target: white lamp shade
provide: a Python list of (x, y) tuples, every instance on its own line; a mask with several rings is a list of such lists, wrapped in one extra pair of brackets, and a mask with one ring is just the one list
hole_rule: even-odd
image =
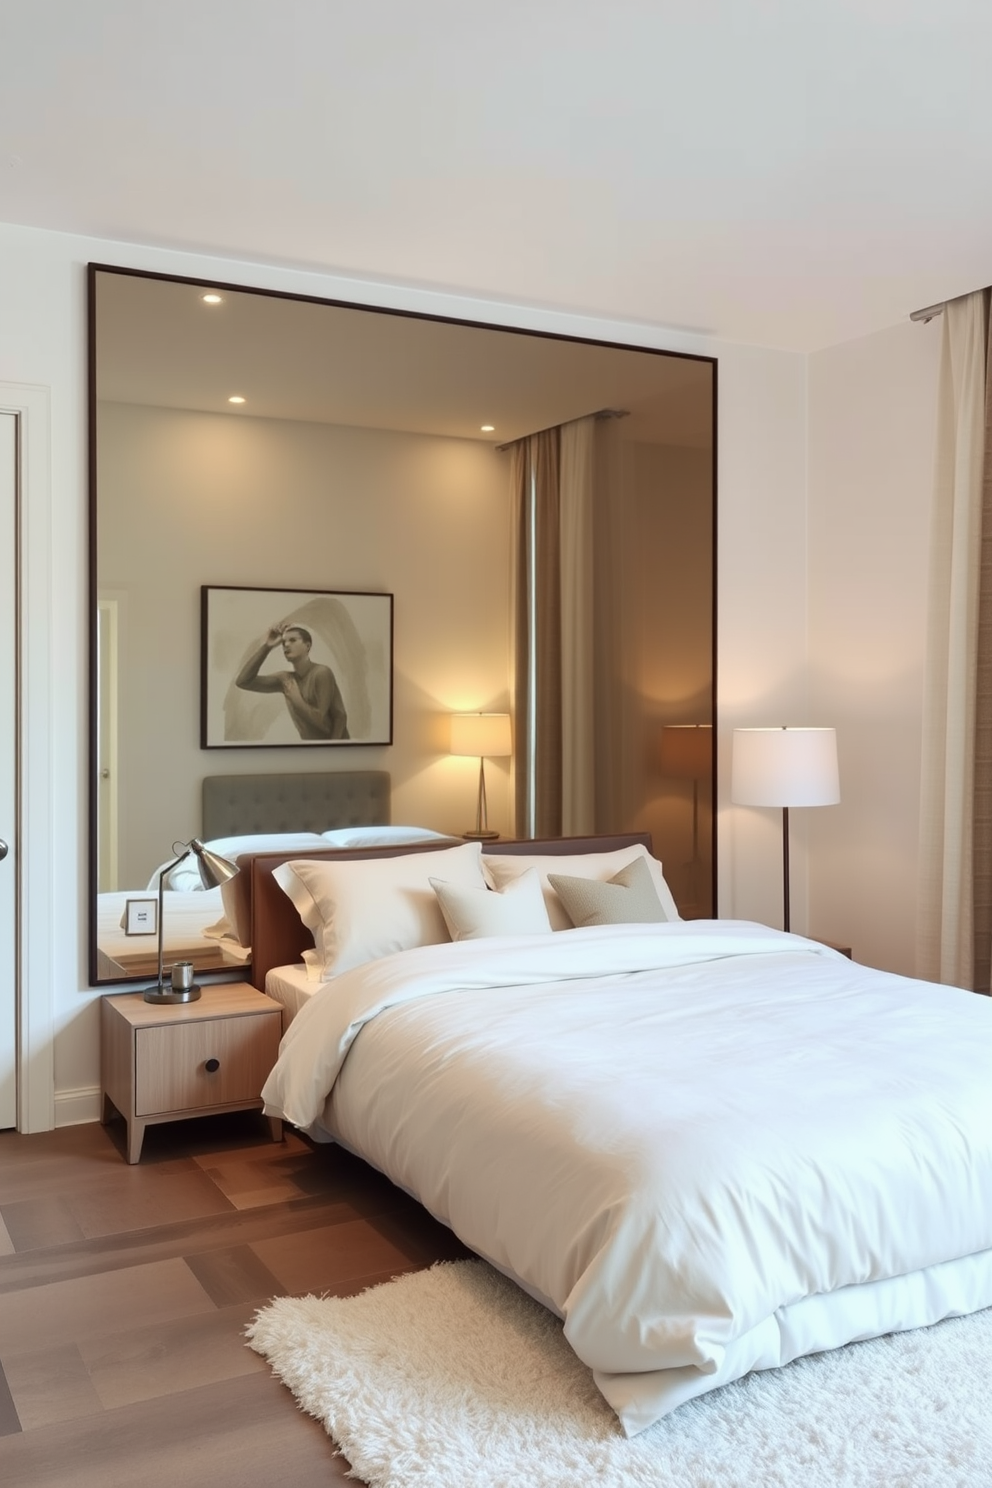
[(737, 804), (759, 806), (820, 806), (839, 803), (840, 797), (836, 741), (836, 730), (832, 728), (739, 728), (734, 730), (731, 789), (731, 800)]
[(510, 715), (503, 713), (452, 714), (450, 752), (454, 755), (481, 757), (509, 756), (512, 752)]

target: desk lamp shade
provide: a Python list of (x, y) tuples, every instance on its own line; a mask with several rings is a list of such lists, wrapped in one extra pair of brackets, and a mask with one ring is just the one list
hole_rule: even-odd
[(484, 759), (509, 756), (512, 752), (511, 724), (510, 715), (503, 713), (452, 714), (450, 752), (454, 755), (478, 757), (480, 762), (476, 825), (474, 830), (463, 834), (471, 840), (492, 840), (498, 837), (498, 833), (488, 828), (484, 764)]
[(659, 751), (659, 770), (662, 777), (700, 780), (710, 774), (712, 758), (712, 729), (710, 725), (690, 724), (664, 725), (661, 732)]
[(737, 805), (781, 807), (783, 812), (784, 929), (789, 930), (789, 808), (831, 805), (840, 801), (839, 778), (835, 729), (831, 728), (760, 727), (734, 729), (731, 786), (731, 800)]
[(240, 870), (238, 865), (205, 847), (198, 839), (194, 838), (188, 844), (173, 844), (174, 852), (177, 845), (181, 848), (178, 856), (160, 871), (158, 886), (158, 979), (155, 985), (144, 990), (144, 1000), (153, 1003), (177, 1003), (198, 1000), (201, 989), (192, 982), (192, 965), (188, 962), (177, 964), (173, 969), (170, 986), (164, 984), (163, 939), (164, 881), (171, 870), (192, 853), (195, 858), (203, 888), (207, 890), (217, 887), (237, 875)]

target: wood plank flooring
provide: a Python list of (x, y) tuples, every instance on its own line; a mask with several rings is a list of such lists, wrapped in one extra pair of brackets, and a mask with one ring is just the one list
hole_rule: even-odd
[(264, 1488), (283, 1481), (300, 1488), (345, 1481), (348, 1465), (319, 1425), (300, 1411), (264, 1361), (244, 1344), (243, 1330), (257, 1308), (274, 1296), (313, 1293), (350, 1294), (391, 1276), (468, 1253), (448, 1231), (375, 1171), (335, 1147), (312, 1146), (293, 1132), (276, 1145), (259, 1114), (243, 1113), (152, 1127), (147, 1131), (140, 1165), (124, 1162), (124, 1124), (80, 1126), (34, 1136), (0, 1133), (0, 1484), (7, 1488), (170, 1488), (178, 1482), (212, 1488)]

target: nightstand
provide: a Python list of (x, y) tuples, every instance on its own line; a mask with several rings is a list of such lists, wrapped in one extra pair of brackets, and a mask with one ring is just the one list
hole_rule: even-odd
[(853, 955), (852, 948), (820, 937), (814, 937), (810, 936), (808, 938), (825, 945), (837, 951), (848, 958), (853, 960)]
[[(282, 1006), (244, 982), (203, 987), (200, 1000), (185, 1004), (156, 1005), (145, 1002), (141, 993), (103, 997), (101, 1011), (102, 1120), (106, 1123), (114, 1106), (127, 1122), (127, 1162), (139, 1161), (145, 1128), (151, 1124), (228, 1111), (261, 1108), (260, 1090), (276, 1059), (282, 1028)], [(282, 1140), (282, 1122), (270, 1118), (273, 1140)]]

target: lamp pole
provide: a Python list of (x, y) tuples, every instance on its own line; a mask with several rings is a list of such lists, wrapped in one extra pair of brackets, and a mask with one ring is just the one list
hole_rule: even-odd
[(789, 807), (784, 805), (782, 809), (783, 827), (783, 873), (784, 895), (784, 908), (783, 927), (786, 933), (790, 931), (790, 872), (789, 849)]

